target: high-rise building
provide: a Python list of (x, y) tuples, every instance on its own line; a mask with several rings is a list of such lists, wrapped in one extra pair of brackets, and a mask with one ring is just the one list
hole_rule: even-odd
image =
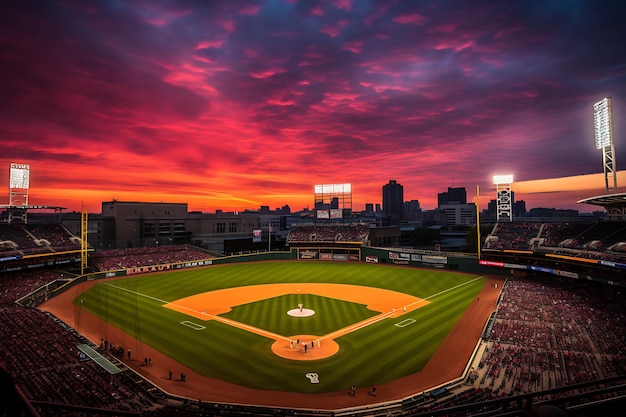
[(441, 207), (442, 205), (457, 204), (467, 204), (467, 196), (466, 189), (463, 187), (451, 188), (453, 187), (448, 187), (448, 192), (443, 192), (438, 194), (438, 207)]
[(404, 204), (403, 219), (411, 221), (417, 220), (421, 220), (421, 215), (422, 213), (419, 201), (417, 200), (412, 200), (408, 201), (405, 201)]
[(517, 201), (513, 201), (513, 217), (516, 218), (522, 217), (526, 216), (526, 205), (524, 200), (521, 200)]
[(383, 209), (386, 219), (391, 223), (397, 223), (402, 219), (404, 198), (403, 193), (403, 186), (395, 181), (397, 180), (390, 180), (389, 183), (382, 187), (382, 193)]

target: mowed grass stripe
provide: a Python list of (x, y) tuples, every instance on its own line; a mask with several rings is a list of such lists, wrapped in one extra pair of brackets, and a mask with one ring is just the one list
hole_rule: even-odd
[[(122, 290), (98, 284), (81, 296), (84, 307), (131, 334), (140, 334), (142, 340), (183, 364), (205, 375), (256, 388), (315, 393), (342, 390), (353, 383), (362, 386), (389, 381), (420, 370), (484, 285), (484, 278), (470, 283), (476, 276), (442, 271), (359, 263), (297, 262), (262, 262), (211, 267), (186, 271), (176, 271), (117, 280), (113, 284), (135, 292), (122, 294)], [(337, 339), (341, 349), (335, 356), (319, 361), (294, 361), (278, 357), (270, 351), (272, 340), (214, 321), (203, 322), (206, 330), (196, 331), (179, 324), (189, 316), (164, 308), (155, 299), (172, 302), (184, 297), (224, 288), (281, 282), (322, 282), (372, 286), (407, 293), (421, 298), (432, 297), (431, 304), (398, 318), (384, 320)], [(276, 298), (275, 303), (253, 303), (235, 314), (241, 314), (239, 321), (245, 322), (263, 319), (265, 327), (282, 325), (298, 334), (327, 334), (330, 327), (344, 324), (354, 316), (379, 314), (361, 305), (319, 296), (304, 299), (305, 308), (315, 307), (316, 315), (289, 324), (286, 310), (297, 307), (298, 294)], [(322, 381), (319, 385), (310, 384), (303, 374), (310, 371), (318, 372)], [(417, 321), (403, 329), (392, 325), (408, 316)], [(460, 284), (467, 285), (434, 296)]]

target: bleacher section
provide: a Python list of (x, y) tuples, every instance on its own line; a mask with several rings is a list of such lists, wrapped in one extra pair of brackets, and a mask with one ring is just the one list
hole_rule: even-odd
[(492, 249), (499, 250), (503, 249), (524, 250), (530, 250), (532, 245), (532, 241), (538, 238), (542, 224), (538, 223), (512, 223), (497, 223), (490, 235), (486, 238), (484, 249)]
[(345, 225), (304, 225), (296, 224), (291, 226), (287, 238), (287, 242), (291, 244), (296, 243), (305, 243), (328, 244), (343, 243), (362, 244), (367, 241), (369, 234), (369, 226), (363, 224)]
[(166, 246), (159, 246), (97, 251), (91, 255), (90, 260), (91, 264), (96, 270), (103, 271), (109, 271), (151, 265), (192, 261), (197, 260), (215, 258), (213, 256), (189, 246), (185, 245), (170, 245)]
[(72, 250), (79, 250), (81, 247), (80, 238), (72, 235), (62, 224), (0, 224), (0, 256), (43, 254)]
[(617, 260), (626, 261), (626, 223), (620, 222), (578, 223), (567, 223), (502, 222), (495, 225), (493, 230), (485, 240), (484, 250), (502, 251), (511, 250), (532, 251), (581, 257), (593, 259)]

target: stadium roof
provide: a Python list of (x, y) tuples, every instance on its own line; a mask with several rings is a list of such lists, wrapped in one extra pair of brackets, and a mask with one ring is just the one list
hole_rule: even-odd
[(626, 206), (626, 193), (616, 193), (614, 194), (609, 194), (591, 197), (584, 199), (578, 201), (578, 203), (591, 204), (606, 207), (622, 206)]

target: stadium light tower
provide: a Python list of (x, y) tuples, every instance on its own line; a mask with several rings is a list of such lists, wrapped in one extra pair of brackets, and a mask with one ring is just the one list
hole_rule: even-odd
[(314, 201), (315, 217), (316, 221), (330, 222), (333, 221), (340, 221), (351, 218), (352, 212), (352, 188), (350, 183), (344, 183), (342, 184), (318, 184), (314, 185)]
[(606, 193), (609, 194), (609, 177), (613, 178), (613, 192), (617, 192), (617, 181), (614, 154), (614, 146), (612, 120), (612, 113), (611, 98), (607, 97), (598, 102), (593, 105), (594, 123), (594, 132), (596, 148), (603, 150), (603, 159), (605, 182)]
[(513, 181), (513, 175), (495, 175), (493, 178), (493, 182), (496, 186), (497, 196), (497, 221), (512, 221), (512, 210), (511, 185)]
[(10, 223), (15, 220), (18, 220), (23, 223), (27, 223), (26, 210), (26, 206), (28, 206), (28, 195), (30, 176), (30, 166), (26, 164), (10, 163), (9, 190), (9, 199), (8, 222)]

